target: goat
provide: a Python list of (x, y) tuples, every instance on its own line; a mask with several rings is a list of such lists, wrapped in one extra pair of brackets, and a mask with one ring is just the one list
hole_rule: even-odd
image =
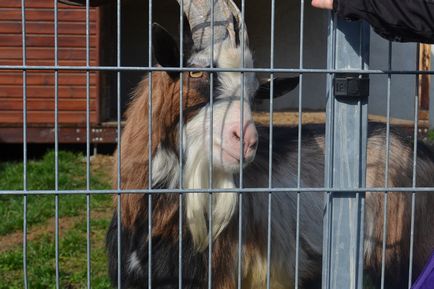
[[(210, 134), (210, 73), (195, 70), (183, 73), (158, 71), (138, 85), (127, 111), (120, 150), (121, 181), (119, 185), (122, 190), (153, 188), (177, 189), (181, 177), (184, 188), (201, 189), (209, 187), (208, 164), (213, 166), (212, 188), (236, 188), (235, 176), (239, 171), (241, 157), (245, 163), (244, 187), (268, 187), (268, 130), (254, 125), (250, 107), (251, 99), (268, 94), (269, 83), (259, 84), (253, 73), (244, 73), (244, 86), (239, 72), (219, 72), (214, 75), (212, 138)], [(179, 195), (169, 194), (152, 194), (152, 231), (148, 231), (148, 197), (142, 194), (121, 194), (121, 259), (117, 260), (117, 216), (115, 212), (107, 236), (107, 247), (109, 258), (109, 274), (114, 286), (118, 283), (118, 260), (121, 266), (121, 288), (148, 288), (148, 261), (152, 262), (151, 273), (153, 288), (174, 288), (178, 287)], [(182, 284), (184, 288), (207, 288), (208, 266), (208, 231), (211, 230), (212, 248), (211, 271), (213, 288), (237, 288), (238, 208), (237, 193), (215, 193), (212, 197), (212, 212), (208, 212), (208, 194), (188, 193), (181, 213), (186, 221), (182, 223)], [(231, 0), (217, 1), (215, 5), (215, 35), (211, 35), (209, 7), (204, 0), (184, 1), (183, 8), (188, 20), (185, 40), (192, 42), (192, 47), (185, 45), (189, 54), (186, 63), (188, 67), (239, 68), (243, 61), (246, 67), (253, 67), (252, 54), (246, 44), (243, 52), (240, 44), (240, 35), (245, 35), (243, 40), (247, 45), (247, 33), (241, 19), (239, 10)], [(267, 194), (245, 194), (243, 198), (242, 288), (265, 288), (267, 261)], [(270, 280), (272, 288), (294, 288), (296, 201), (294, 194), (274, 193), (272, 199)], [(301, 288), (319, 288), (321, 272), (323, 198), (317, 193), (303, 193), (301, 198), (300, 249), (299, 275)], [(389, 193), (386, 263), (388, 285), (399, 288), (405, 285), (408, 262), (410, 209), (408, 193)], [(273, 187), (294, 187), (296, 179), (297, 147), (297, 128), (275, 128), (273, 140)], [(365, 265), (376, 284), (381, 263), (382, 220), (383, 202), (379, 193), (366, 193)], [(324, 167), (324, 134), (321, 128), (304, 126), (302, 134), (302, 187), (322, 187)], [(418, 274), (434, 246), (434, 235), (429, 233), (434, 227), (433, 215), (434, 197), (426, 193), (417, 195), (414, 264), (414, 273)], [(411, 186), (411, 145), (393, 132), (391, 139), (389, 186)], [(383, 129), (371, 125), (368, 144), (367, 186), (381, 186), (384, 174), (385, 138)], [(179, 67), (179, 52), (176, 42), (161, 26), (154, 24), (152, 32), (155, 58), (162, 67)], [(418, 186), (434, 185), (434, 158), (421, 144), (418, 157)], [(275, 97), (297, 86), (299, 78), (277, 79), (274, 85)], [(151, 82), (152, 88), (152, 132), (148, 131), (148, 89)], [(183, 130), (180, 137), (180, 82), (182, 78), (183, 84)], [(178, 148), (182, 139), (184, 176), (180, 175)], [(210, 37), (214, 37), (214, 58), (210, 64)], [(150, 132), (151, 138), (152, 168), (149, 167), (148, 150)], [(152, 258), (148, 260), (149, 240), (152, 244)], [(211, 214), (213, 218), (212, 227), (208, 228), (207, 219)], [(243, 131), (243, 152), (240, 152), (241, 131)], [(208, 160), (210, 143), (212, 142), (212, 160)], [(148, 174), (152, 170), (152, 184), (148, 183)], [(241, 104), (240, 97), (243, 92), (246, 100)], [(244, 123), (240, 124), (242, 106)], [(117, 176), (113, 186), (117, 188)]]
[[(208, 167), (210, 161), (206, 152), (212, 140), (213, 156), (213, 188), (234, 188), (233, 176), (239, 169), (241, 156), (246, 164), (254, 159), (257, 143), (257, 132), (252, 119), (250, 103), (256, 91), (268, 90), (269, 82), (260, 87), (254, 73), (245, 73), (243, 86), (241, 73), (229, 72), (216, 72), (213, 89), (213, 135), (210, 139), (210, 95), (209, 73), (200, 71), (184, 72), (181, 79), (178, 72), (157, 71), (152, 74), (152, 78), (143, 80), (133, 94), (133, 98), (126, 113), (126, 123), (123, 131), (120, 151), (121, 181), (120, 186), (123, 190), (148, 188), (148, 172), (152, 170), (152, 188), (178, 188), (179, 168), (178, 148), (181, 136), (183, 144), (184, 188), (207, 188), (209, 184)], [(147, 232), (147, 198), (139, 194), (123, 194), (121, 198), (122, 240), (122, 269), (121, 280), (124, 288), (147, 288), (147, 239), (152, 238), (153, 287), (158, 288), (172, 288), (178, 281), (172, 270), (177, 269), (178, 211), (178, 197), (170, 194), (152, 195), (152, 232)], [(189, 67), (197, 67), (240, 68), (243, 61), (246, 68), (253, 66), (252, 54), (247, 45), (243, 51), (240, 45), (240, 35), (246, 36), (243, 41), (247, 44), (247, 31), (242, 32), (240, 11), (232, 1), (216, 1), (214, 9), (214, 56), (210, 64), (210, 46), (211, 28), (202, 15), (209, 15), (210, 8), (207, 0), (185, 1), (183, 7), (188, 20), (186, 27), (186, 52), (190, 54), (186, 62)], [(183, 235), (184, 263), (183, 281), (186, 288), (203, 288), (206, 280), (206, 254), (202, 254), (208, 245), (206, 214), (207, 195), (196, 193), (186, 195), (186, 222)], [(222, 193), (213, 195), (213, 237), (215, 241), (213, 263), (217, 261), (214, 282), (216, 288), (226, 287), (233, 283), (232, 274), (234, 262), (225, 251), (235, 244), (235, 239), (229, 241), (227, 237), (217, 238), (225, 235), (229, 237), (227, 227), (236, 211), (236, 193)], [(158, 64), (164, 67), (179, 67), (179, 52), (177, 44), (164, 28), (154, 23), (152, 30), (154, 54)], [(114, 284), (117, 284), (117, 216), (115, 215), (107, 235), (107, 244), (109, 259), (109, 273)], [(299, 82), (298, 77), (279, 80), (281, 94), (296, 86)], [(148, 87), (152, 84), (152, 132), (148, 131)], [(182, 78), (183, 84), (183, 133), (179, 137), (180, 99), (180, 83)], [(152, 168), (149, 168), (148, 151), (148, 139), (151, 132)], [(240, 155), (241, 130), (244, 138), (243, 156)], [(242, 105), (244, 123), (240, 126), (240, 111)], [(243, 92), (245, 97), (244, 103), (239, 100)]]

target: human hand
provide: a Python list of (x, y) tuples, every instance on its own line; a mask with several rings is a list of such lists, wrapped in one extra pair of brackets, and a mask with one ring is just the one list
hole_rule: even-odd
[(312, 0), (311, 3), (312, 6), (316, 8), (327, 9), (332, 10), (333, 8), (333, 0)]

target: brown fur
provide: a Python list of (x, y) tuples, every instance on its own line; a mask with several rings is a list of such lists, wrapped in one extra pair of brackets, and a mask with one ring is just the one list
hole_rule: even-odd
[(237, 259), (236, 261), (238, 246), (238, 234), (237, 236), (238, 223), (235, 217), (231, 223), (213, 243), (212, 252), (212, 288), (231, 289), (237, 288), (236, 278), (237, 274), (236, 267), (237, 269)]
[[(148, 179), (149, 168), (148, 149), (148, 122), (149, 118), (148, 109), (148, 99), (149, 79), (145, 78), (139, 84), (133, 95), (133, 99), (126, 112), (126, 122), (121, 141), (121, 183), (120, 188), (124, 190), (133, 189), (145, 189), (149, 188)], [(176, 151), (176, 141), (179, 133), (177, 129), (180, 112), (180, 81), (171, 77), (165, 72), (154, 72), (151, 77), (152, 81), (152, 156), (154, 156), (158, 145), (163, 144), (170, 146)], [(207, 82), (207, 74), (200, 78), (190, 78), (188, 72), (183, 74), (183, 109), (193, 108), (207, 102), (206, 98), (202, 96), (201, 91)], [(122, 222), (125, 227), (130, 227), (147, 206), (143, 194), (122, 194), (121, 198)], [(175, 215), (175, 209), (170, 211), (167, 207), (164, 211), (165, 216), (156, 216), (156, 225), (162, 224)], [(113, 187), (117, 190), (117, 156), (114, 168)], [(161, 201), (165, 204), (167, 196), (159, 195), (154, 197), (157, 207)], [(195, 111), (187, 111), (183, 121), (191, 118)], [(154, 226), (155, 232), (161, 232), (165, 229)]]
[[(387, 271), (392, 275), (408, 276), (408, 268), (402, 272), (403, 267), (398, 264), (408, 264), (410, 244), (411, 193), (405, 192), (389, 192), (387, 196), (387, 215), (385, 263)], [(414, 268), (413, 273), (420, 273), (427, 258), (434, 249), (433, 244), (434, 239), (426, 232), (431, 230), (427, 228), (434, 228), (434, 222), (426, 208), (434, 208), (434, 198), (428, 195), (432, 193), (416, 193), (414, 249)], [(374, 242), (373, 255), (365, 257), (366, 266), (375, 272), (380, 272), (382, 263), (382, 249), (384, 225), (383, 219), (384, 213), (384, 203), (385, 195), (381, 193), (367, 193), (366, 203), (367, 207), (366, 217), (373, 223), (373, 235), (365, 237)], [(403, 145), (400, 139), (392, 136), (390, 148), (388, 187), (411, 187), (413, 154), (410, 147)], [(368, 159), (367, 181), (369, 187), (379, 187), (384, 186), (385, 164), (385, 139), (378, 136), (370, 140)], [(416, 187), (434, 186), (434, 165), (427, 160), (419, 158), (417, 164), (417, 172)]]
[[(399, 193), (393, 192), (388, 194), (388, 203), (387, 214), (388, 218), (386, 240), (386, 264), (393, 260), (402, 262), (401, 258), (409, 258), (402, 254), (409, 247), (408, 240), (402, 237), (408, 232), (409, 208), (409, 203), (405, 193)], [(367, 213), (374, 218), (373, 223), (373, 235), (366, 237), (372, 239), (374, 243), (374, 248), (373, 255), (366, 259), (367, 266), (381, 271), (383, 228), (384, 194), (378, 193), (367, 193), (368, 209), (372, 209)], [(385, 168), (384, 155), (378, 154), (384, 154), (384, 150), (371, 150), (368, 156), (368, 163), (367, 178), (368, 186), (380, 187), (384, 185)], [(388, 186), (393, 187), (400, 186), (399, 181), (401, 179), (399, 175), (403, 173), (402, 164), (394, 157), (389, 160), (389, 177)], [(401, 154), (403, 160), (411, 159), (411, 155), (407, 148), (400, 146), (396, 141), (392, 139), (391, 146), (391, 155)], [(384, 139), (372, 139), (373, 142), (379, 142), (379, 145), (383, 145)], [(403, 178), (408, 179), (409, 175)]]

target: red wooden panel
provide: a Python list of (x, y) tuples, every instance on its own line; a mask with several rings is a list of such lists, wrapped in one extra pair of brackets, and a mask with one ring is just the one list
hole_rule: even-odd
[[(86, 87), (82, 86), (74, 85), (70, 85), (66, 86), (58, 86), (58, 96), (60, 99), (65, 98), (71, 99), (80, 98), (85, 98), (86, 94)], [(54, 86), (27, 86), (26, 95), (28, 99), (38, 98), (39, 99), (50, 98), (54, 98)], [(3, 98), (9, 97), (12, 98), (22, 98), (23, 94), (23, 88), (20, 86), (14, 86), (6, 85), (1, 87), (0, 92), (0, 97)], [(91, 86), (89, 89), (90, 98), (96, 98), (96, 94), (97, 90), (95, 86)]]
[[(54, 65), (54, 2), (47, 0), (26, 0), (26, 25), (27, 65)], [(59, 4), (58, 17), (58, 25), (59, 65), (86, 65), (86, 46), (86, 8)], [(60, 123), (83, 124), (86, 120), (86, 73), (82, 71), (61, 71), (58, 78), (59, 118)], [(27, 71), (26, 89), (28, 116), (28, 124), (42, 124), (54, 122), (54, 71)], [(22, 47), (21, 0), (0, 1), (0, 65), (22, 65)], [(23, 88), (22, 71), (14, 71), (0, 70), (0, 124), (17, 124), (22, 123), (22, 102)], [(90, 8), (90, 66), (98, 65), (98, 9)], [(98, 72), (91, 72), (90, 79), (91, 119), (92, 123), (98, 121), (97, 109), (99, 99), (97, 81)]]
[[(83, 59), (84, 60), (67, 60), (59, 59), (57, 63), (61, 66), (85, 66), (87, 62)], [(29, 65), (33, 66), (33, 65), (37, 66), (41, 65), (44, 66), (48, 65), (49, 66), (54, 66), (54, 59), (49, 60), (31, 59), (30, 60), (26, 60), (26, 64)], [(0, 65), (22, 65), (22, 59), (0, 59)], [(90, 63), (91, 66), (95, 66), (99, 63), (95, 60), (91, 60)]]
[[(54, 35), (26, 35), (26, 47), (54, 47)], [(60, 35), (58, 38), (58, 47), (71, 47), (75, 48), (78, 47), (82, 48), (86, 48), (86, 36), (64, 35)], [(19, 34), (0, 34), (0, 39), (1, 47), (22, 47), (22, 36)], [(97, 45), (97, 40), (96, 36), (92, 36), (89, 40), (90, 40), (90, 48), (95, 48)]]
[[(54, 103), (54, 97), (51, 99), (28, 99), (26, 103), (27, 103), (27, 111), (50, 111), (54, 113), (55, 101)], [(86, 99), (59, 99), (58, 104), (58, 111), (86, 111)], [(15, 111), (23, 109), (23, 100), (20, 98), (0, 98), (0, 114), (4, 111)], [(95, 111), (96, 107), (96, 103), (95, 100), (90, 100), (90, 111)]]
[[(47, 22), (27, 21), (26, 24), (26, 33), (33, 34), (43, 34), (54, 35), (54, 22)], [(79, 35), (85, 35), (86, 31), (85, 28), (86, 27), (84, 22), (74, 23), (62, 22), (58, 22), (58, 34)], [(22, 26), (20, 22), (10, 22), (0, 21), (0, 33), (18, 34), (22, 34)], [(90, 28), (91, 34), (95, 34), (96, 28), (96, 24), (91, 22), (89, 26)]]
[[(85, 111), (81, 112), (60, 111), (58, 117), (59, 123), (82, 124), (86, 124), (86, 115)], [(54, 116), (53, 112), (41, 111), (29, 111), (27, 114), (27, 123), (35, 124), (39, 124), (54, 123)], [(0, 123), (5, 124), (21, 124), (23, 121), (23, 115), (22, 111), (5, 111), (0, 114)], [(90, 112), (90, 119), (92, 123), (97, 123), (97, 116), (95, 112)]]
[[(78, 60), (82, 60), (86, 59), (86, 49), (78, 48), (58, 48), (58, 59)], [(54, 59), (54, 48), (41, 48), (37, 47), (35, 48), (31, 47), (26, 49), (26, 59)], [(22, 52), (21, 47), (0, 47), (0, 59), (22, 59)], [(90, 59), (94, 60), (96, 57), (95, 49), (90, 48)]]
[[(27, 79), (26, 83), (29, 85), (37, 85), (50, 86), (54, 85), (54, 73), (37, 71), (39, 72), (32, 71), (27, 73)], [(58, 85), (86, 85), (86, 77), (85, 73), (71, 72), (59, 72)], [(0, 73), (0, 85), (12, 85), (12, 84), (21, 86), (23, 81), (22, 80), (22, 72)], [(90, 78), (90, 84), (95, 86), (96, 82), (96, 75), (91, 73)]]
[[(86, 22), (85, 9), (70, 9), (69, 7), (65, 9), (58, 9), (58, 21), (79, 22)], [(52, 4), (52, 9), (35, 9), (31, 8), (26, 10), (25, 15), (26, 21), (54, 21), (54, 7)], [(15, 8), (2, 8), (0, 11), (0, 19), (8, 21), (22, 21), (21, 9)], [(92, 22), (96, 21), (96, 10), (91, 8), (89, 11), (89, 21)], [(1, 8), (4, 4), (0, 4)]]
[[(419, 106), (420, 110), (428, 111), (424, 114), (422, 112), (422, 117), (428, 120), (429, 116), (430, 88), (431, 83), (431, 79), (430, 75), (419, 75), (419, 96), (420, 94), (419, 102)], [(431, 71), (431, 44), (419, 44), (419, 70), (426, 71)]]
[[(47, 0), (29, 0), (25, 1), (25, 7), (28, 8), (50, 8), (54, 7), (53, 1)], [(0, 5), (0, 7), (9, 8), (21, 8), (21, 0), (6, 0), (8, 1), (3, 1)], [(58, 7), (60, 8), (64, 8), (80, 10), (84, 8), (81, 6), (66, 5), (61, 3), (59, 3)]]

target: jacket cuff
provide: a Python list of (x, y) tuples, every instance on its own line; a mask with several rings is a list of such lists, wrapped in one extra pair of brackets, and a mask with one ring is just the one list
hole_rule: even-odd
[(355, 1), (357, 2), (359, 0), (333, 0), (333, 11), (339, 16), (343, 18), (348, 21), (352, 21), (359, 20), (360, 16), (356, 13), (353, 12), (355, 12), (354, 7), (354, 2), (349, 4), (348, 8), (345, 1)]
[(336, 12), (339, 10), (339, 6), (340, 2), (339, 0), (334, 0), (333, 3), (333, 11)]

